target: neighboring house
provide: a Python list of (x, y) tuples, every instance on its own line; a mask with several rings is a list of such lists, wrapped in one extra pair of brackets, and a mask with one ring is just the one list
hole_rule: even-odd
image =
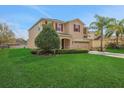
[(26, 48), (27, 46), (27, 41), (22, 38), (17, 38), (16, 40), (16, 44), (10, 47), (15, 48)]
[(86, 28), (84, 24), (80, 19), (76, 19), (69, 21), (65, 22), (60, 20), (54, 19), (44, 18), (42, 19), (41, 19), (30, 28), (28, 32), (29, 32), (28, 47), (29, 48), (36, 48), (35, 43), (35, 39), (42, 29), (43, 24), (47, 24), (50, 23), (52, 24), (54, 28), (57, 32), (60, 38), (60, 49), (88, 49), (90, 48), (89, 44), (89, 40), (87, 39), (87, 35)]
[[(14, 42), (12, 43), (13, 42), (5, 44), (4, 43), (3, 47), (8, 48), (26, 48), (27, 46), (27, 41), (22, 38), (16, 38)], [(0, 47), (1, 47), (1, 46), (0, 45)]]

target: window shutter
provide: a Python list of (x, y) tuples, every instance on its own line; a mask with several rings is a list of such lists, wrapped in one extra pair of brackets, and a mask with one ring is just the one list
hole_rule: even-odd
[(75, 30), (75, 23), (74, 25), (74, 32)]
[(63, 24), (61, 24), (61, 30), (63, 33)]

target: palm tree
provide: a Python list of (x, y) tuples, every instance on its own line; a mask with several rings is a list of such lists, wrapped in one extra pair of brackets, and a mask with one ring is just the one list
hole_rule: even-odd
[(107, 37), (111, 37), (114, 33), (116, 36), (116, 44), (118, 45), (119, 36), (121, 36), (121, 39), (123, 34), (124, 34), (124, 19), (120, 20), (121, 21), (114, 19), (112, 20), (114, 21), (110, 21), (112, 22), (108, 25), (105, 36)]
[(121, 36), (121, 41), (124, 33), (124, 19), (123, 19), (121, 20), (120, 20), (119, 24), (121, 27), (121, 34), (120, 32)]
[(100, 34), (101, 40), (100, 50), (103, 51), (103, 35), (104, 29), (105, 31), (107, 26), (111, 20), (110, 18), (97, 15), (95, 15), (96, 21), (91, 23), (90, 26), (91, 29), (95, 29), (95, 31), (99, 36)]

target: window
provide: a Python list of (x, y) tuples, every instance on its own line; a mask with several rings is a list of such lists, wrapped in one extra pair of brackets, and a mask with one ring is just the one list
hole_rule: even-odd
[(80, 32), (80, 25), (74, 24), (74, 32)]
[(56, 23), (56, 31), (63, 31), (63, 24)]
[(87, 38), (87, 36), (84, 36), (84, 38)]

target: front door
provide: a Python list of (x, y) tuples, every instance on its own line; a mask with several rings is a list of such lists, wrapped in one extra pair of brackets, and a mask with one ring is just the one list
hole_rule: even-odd
[(62, 49), (64, 49), (64, 39), (62, 39)]

